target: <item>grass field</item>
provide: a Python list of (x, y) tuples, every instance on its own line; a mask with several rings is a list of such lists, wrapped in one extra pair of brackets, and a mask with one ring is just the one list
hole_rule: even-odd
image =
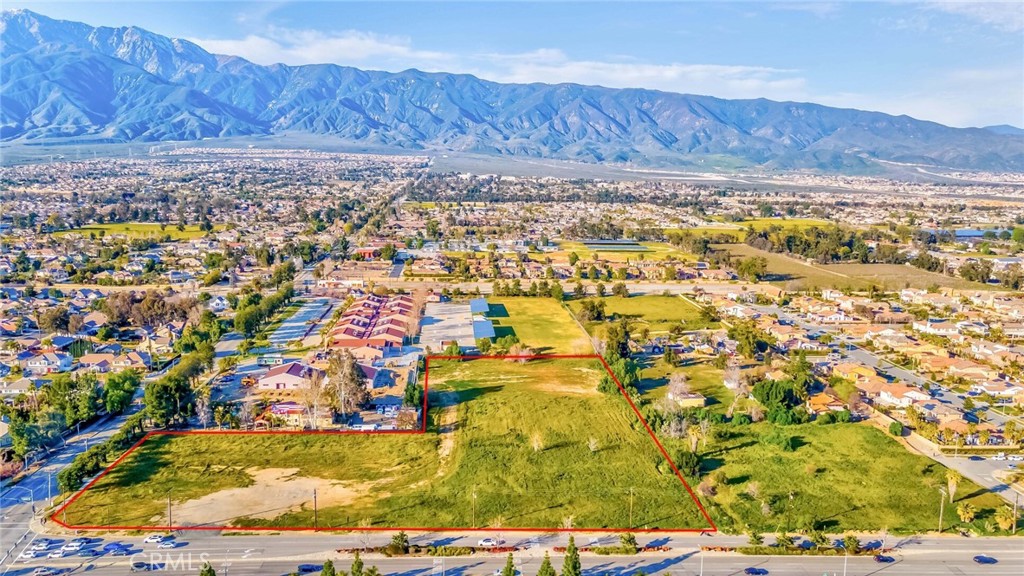
[(319, 527), (352, 527), (368, 524), (380, 527), (560, 527), (570, 517), (575, 528), (629, 528), (629, 502), (633, 496), (633, 527), (702, 528), (708, 524), (622, 397), (599, 394), (596, 386), (603, 369), (595, 360), (547, 360), (521, 364), (498, 360), (430, 363), (430, 420), (426, 434), (390, 435), (188, 435), (152, 437), (69, 507), (66, 517), (71, 524), (132, 525), (163, 525), (169, 495), (175, 525), (231, 525), (241, 527), (312, 526), (311, 493), (317, 489)]
[(493, 320), (497, 337), (513, 334), (537, 353), (546, 354), (592, 354), (594, 351), (589, 339), (564, 307), (553, 299), (529, 297), (489, 297), (490, 311), (487, 316)]
[[(898, 533), (924, 532), (936, 529), (939, 509), (939, 487), (946, 485), (944, 467), (925, 457), (911, 453), (883, 432), (866, 423), (823, 425), (814, 423), (780, 428), (782, 432), (795, 438), (798, 448), (791, 453), (758, 440), (776, 427), (768, 422), (751, 426), (731, 428), (722, 432), (727, 436), (710, 447), (705, 462), (707, 469), (721, 470), (726, 479), (713, 499), (712, 515), (722, 528), (741, 532), (746, 525), (768, 533), (786, 528), (787, 522), (793, 530), (815, 522), (830, 532), (886, 529)], [(944, 520), (947, 527), (959, 522), (955, 512), (956, 503), (969, 500), (979, 511), (979, 519), (990, 518), (1003, 499), (966, 480), (959, 485), (955, 504), (945, 506)]]
[(588, 261), (596, 254), (599, 259), (611, 262), (624, 263), (628, 261), (634, 262), (640, 260), (656, 261), (672, 259), (680, 261), (694, 261), (698, 259), (693, 255), (682, 251), (666, 243), (660, 242), (637, 242), (648, 250), (644, 251), (618, 251), (611, 249), (594, 250), (586, 247), (582, 242), (564, 241), (559, 243), (559, 250), (543, 254), (555, 261), (567, 261), (570, 253), (574, 252), (580, 257), (581, 261)]
[(688, 232), (705, 235), (728, 234), (740, 241), (744, 238), (747, 228), (751, 227), (757, 230), (763, 230), (775, 225), (785, 228), (791, 228), (804, 229), (812, 227), (826, 227), (835, 224), (825, 220), (805, 218), (758, 218), (739, 222), (729, 223), (739, 227), (710, 225), (698, 228), (680, 229), (666, 229), (665, 232)]
[(55, 237), (75, 233), (87, 236), (92, 232), (99, 236), (101, 232), (107, 236), (125, 235), (130, 239), (153, 237), (159, 238), (168, 235), (175, 241), (184, 240), (190, 240), (202, 237), (206, 234), (196, 225), (185, 226), (183, 231), (177, 229), (176, 224), (167, 224), (163, 230), (160, 223), (115, 223), (111, 224), (95, 224), (78, 228), (66, 230), (54, 233)]
[(848, 275), (890, 290), (899, 290), (908, 286), (912, 288), (925, 289), (932, 285), (962, 290), (1001, 290), (1001, 287), (973, 282), (959, 278), (931, 272), (910, 266), (895, 264), (871, 264), (846, 263), (825, 266), (826, 269)]
[[(935, 529), (938, 518), (938, 488), (946, 484), (944, 467), (927, 458), (910, 452), (891, 437), (867, 423), (822, 425), (816, 423), (794, 426), (778, 426), (765, 422), (749, 426), (718, 425), (715, 436), (702, 451), (705, 474), (720, 471), (726, 478), (710, 501), (710, 513), (721, 529), (731, 532), (757, 531), (776, 532), (787, 527), (801, 529), (816, 521), (829, 532), (887, 529), (892, 532), (923, 532)], [(655, 401), (665, 396), (668, 375), (678, 369), (688, 374), (692, 389), (708, 397), (710, 411), (724, 414), (735, 396), (722, 383), (722, 372), (705, 363), (672, 370), (659, 359), (641, 371), (643, 395)], [(991, 516), (1003, 500), (968, 481), (962, 481), (957, 491), (957, 501), (968, 500), (979, 510), (980, 523)], [(759, 441), (775, 429), (796, 439), (797, 450), (790, 452)], [(947, 528), (957, 522), (955, 506), (947, 503), (944, 515)], [(686, 442), (662, 438), (666, 446)], [(744, 410), (747, 401), (742, 401), (737, 409)]]
[[(631, 319), (631, 330), (637, 332), (644, 327), (648, 328), (652, 335), (666, 334), (673, 324), (682, 322), (687, 330), (693, 330), (718, 327), (718, 323), (709, 323), (702, 320), (698, 308), (678, 296), (642, 295), (625, 298), (614, 296), (604, 297), (606, 315)], [(592, 335), (603, 337), (606, 324), (602, 322), (592, 322), (587, 325), (587, 329)], [(569, 301), (570, 308), (575, 312), (581, 308), (582, 300)]]
[(868, 289), (870, 282), (835, 271), (816, 266), (806, 264), (784, 255), (764, 251), (742, 243), (717, 245), (714, 247), (726, 250), (734, 257), (740, 257), (761, 256), (766, 258), (768, 274), (766, 280), (773, 284), (792, 289), (827, 288), (850, 288), (856, 290)]

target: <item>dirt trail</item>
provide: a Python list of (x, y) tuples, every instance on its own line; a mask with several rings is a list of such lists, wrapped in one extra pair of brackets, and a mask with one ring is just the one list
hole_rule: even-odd
[[(199, 498), (172, 504), (173, 521), (175, 525), (230, 525), (235, 518), (246, 517), (265, 519), (273, 519), (288, 513), (312, 508), (313, 491), (316, 490), (318, 507), (324, 507), (349, 505), (368, 497), (373, 486), (389, 480), (383, 479), (373, 482), (346, 482), (314, 477), (300, 476), (298, 468), (271, 468), (259, 469), (251, 468), (247, 470), (253, 480), (252, 486), (222, 490)], [(166, 516), (162, 515), (153, 519), (154, 522), (167, 522)], [(374, 498), (381, 496), (375, 493)]]

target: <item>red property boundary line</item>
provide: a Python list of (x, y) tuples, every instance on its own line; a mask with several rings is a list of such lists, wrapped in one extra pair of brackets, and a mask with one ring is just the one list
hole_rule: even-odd
[(448, 355), (428, 355), (425, 359), (423, 408), (420, 428), (415, 430), (393, 430), (359, 431), (346, 430), (330, 431), (271, 430), (263, 431), (225, 430), (153, 431), (147, 433), (111, 464), (50, 515), (50, 520), (67, 529), (76, 530), (102, 530), (177, 531), (226, 531), (233, 530), (256, 531), (318, 531), (322, 532), (369, 531), (451, 532), (494, 532), (493, 528), (449, 527), (323, 527), (220, 526), (210, 525), (183, 526), (151, 525), (78, 525), (65, 523), (60, 517), (70, 506), (150, 438), (156, 436), (211, 435), (336, 435), (357, 434), (361, 435), (422, 434), (427, 432), (427, 421), (430, 361), (533, 360), (582, 359), (598, 360), (617, 386), (632, 410), (693, 501), (708, 524), (708, 528), (649, 529), (633, 528), (501, 528), (505, 532), (575, 532), (614, 533), (625, 532), (648, 533), (713, 533), (718, 531), (716, 525), (659, 440), (605, 359), (599, 355), (571, 355), (553, 354), (545, 355), (452, 356)]

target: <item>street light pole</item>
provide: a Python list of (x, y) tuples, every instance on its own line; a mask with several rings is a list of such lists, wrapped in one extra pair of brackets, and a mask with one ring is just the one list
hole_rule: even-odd
[(318, 527), (318, 518), (317, 495), (317, 491), (314, 487), (313, 492), (314, 519), (314, 531), (317, 531)]

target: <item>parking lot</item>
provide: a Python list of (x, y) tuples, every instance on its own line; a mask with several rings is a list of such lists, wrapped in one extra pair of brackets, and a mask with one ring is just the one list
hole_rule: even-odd
[(283, 346), (294, 340), (302, 339), (309, 334), (314, 334), (319, 328), (320, 321), (328, 316), (334, 304), (334, 300), (329, 298), (315, 298), (305, 302), (297, 312), (281, 324), (268, 339), (270, 343), (276, 346)]

